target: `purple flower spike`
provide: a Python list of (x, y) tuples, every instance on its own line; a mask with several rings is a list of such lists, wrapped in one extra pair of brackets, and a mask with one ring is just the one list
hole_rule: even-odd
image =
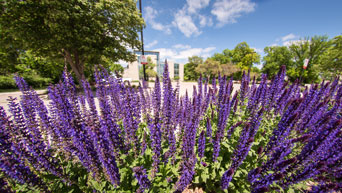
[(232, 168), (228, 170), (223, 174), (221, 181), (221, 188), (224, 189), (228, 189), (230, 181), (231, 181), (234, 174), (234, 169)]
[(205, 138), (206, 140), (205, 135), (205, 131), (202, 131), (199, 137), (198, 142), (198, 154), (200, 158), (204, 157), (205, 145)]
[(139, 187), (137, 191), (137, 192), (141, 193), (143, 192), (151, 186), (151, 183), (146, 174), (146, 170), (142, 167), (144, 166), (139, 166), (141, 167), (134, 167), (133, 170), (135, 178), (138, 180)]

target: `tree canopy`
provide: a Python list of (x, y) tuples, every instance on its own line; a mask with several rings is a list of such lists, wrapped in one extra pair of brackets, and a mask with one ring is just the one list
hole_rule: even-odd
[(232, 62), (238, 66), (241, 68), (239, 69), (246, 70), (252, 68), (253, 64), (259, 63), (260, 61), (260, 56), (254, 49), (250, 48), (248, 44), (245, 42), (241, 42), (236, 46), (232, 52)]
[[(280, 66), (285, 65), (287, 69), (287, 75), (289, 80), (293, 81), (300, 78), (303, 82), (308, 83), (315, 82), (319, 81), (320, 76), (329, 69), (330, 62), (336, 58), (338, 54), (334, 56), (328, 56), (327, 49), (332, 50), (336, 48), (328, 48), (332, 46), (328, 40), (328, 36), (314, 36), (314, 37), (302, 39), (294, 42), (288, 46), (278, 46), (266, 47), (264, 50), (266, 55), (264, 56), (263, 61), (264, 62), (262, 70), (263, 73), (267, 73), (270, 77), (274, 76), (280, 67)], [(308, 59), (308, 64), (306, 69), (303, 69), (304, 59)], [(323, 67), (322, 64), (323, 59), (326, 61), (327, 66)]]
[(200, 74), (204, 76), (218, 76), (218, 74), (229, 76), (233, 76), (235, 79), (239, 79), (242, 75), (242, 71), (250, 69), (258, 78), (259, 69), (254, 68), (253, 65), (260, 62), (260, 55), (253, 50), (246, 42), (241, 42), (232, 50), (226, 49), (221, 52), (223, 53), (216, 53), (211, 57), (207, 58), (204, 62), (202, 57), (197, 56), (189, 57), (189, 61), (184, 67), (185, 80), (197, 80)]
[(144, 23), (136, 7), (136, 2), (132, 0), (123, 1), (113, 0), (86, 0), (57, 1), (43, 0), (40, 1), (32, 0), (19, 1), (15, 0), (2, 0), (0, 4), (0, 26), (2, 34), (7, 39), (16, 40), (9, 43), (13, 46), (20, 45), (20, 49), (29, 49), (38, 55), (53, 58), (64, 58), (66, 62), (70, 65), (76, 76), (80, 79), (84, 77), (84, 73), (85, 65), (101, 63), (103, 55), (115, 62), (121, 59), (128, 61), (132, 61), (136, 58), (133, 53), (129, 52), (130, 48), (135, 49), (140, 47), (140, 43), (138, 37), (138, 33), (144, 25)]
[(265, 47), (264, 52), (266, 54), (263, 59), (263, 65), (262, 72), (266, 74), (271, 78), (275, 76), (279, 70), (282, 65), (285, 65), (287, 69), (289, 69), (293, 67), (294, 63), (293, 59), (293, 55), (287, 46), (271, 46), (269, 47)]
[(210, 58), (209, 57), (206, 61), (198, 65), (195, 70), (198, 74), (201, 74), (205, 77), (213, 76), (217, 76), (221, 71), (220, 64), (219, 62), (214, 60)]
[(326, 78), (331, 78), (337, 75), (342, 75), (342, 35), (333, 38), (330, 43), (331, 46), (330, 46), (320, 59), (320, 71), (322, 72), (322, 76)]
[(188, 58), (188, 63), (184, 65), (184, 80), (188, 80), (186, 81), (193, 80), (197, 80), (199, 77), (199, 73), (195, 70), (198, 66), (199, 65), (203, 63), (203, 58), (198, 56), (193, 56)]

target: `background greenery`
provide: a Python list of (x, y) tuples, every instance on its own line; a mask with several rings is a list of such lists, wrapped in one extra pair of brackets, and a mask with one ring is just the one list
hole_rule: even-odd
[[(226, 49), (221, 53), (216, 53), (204, 61), (202, 57), (196, 56), (189, 57), (188, 62), (184, 68), (185, 80), (190, 81), (197, 80), (200, 74), (207, 76), (218, 76), (219, 72), (222, 75), (233, 76), (234, 80), (239, 80), (241, 78), (243, 70), (251, 69), (251, 76), (260, 77), (260, 73), (267, 73), (269, 78), (273, 78), (279, 70), (282, 65), (285, 65), (287, 70), (287, 78), (292, 82), (299, 79), (306, 83), (318, 82), (323, 79), (331, 79), (336, 76), (340, 76), (342, 71), (342, 35), (330, 39), (326, 36), (315, 36), (310, 38), (308, 37), (295, 42), (289, 46), (273, 46), (265, 47), (264, 50), (265, 56), (260, 60), (261, 56), (245, 42), (240, 43), (232, 50)], [(303, 67), (303, 63), (304, 59), (309, 59), (308, 67), (304, 70)], [(262, 67), (260, 71), (255, 65), (259, 64), (262, 63)]]

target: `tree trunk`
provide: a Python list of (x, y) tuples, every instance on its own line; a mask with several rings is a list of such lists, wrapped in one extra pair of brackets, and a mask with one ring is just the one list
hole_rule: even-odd
[(74, 61), (69, 51), (65, 50), (63, 50), (64, 52), (64, 56), (67, 63), (71, 66), (72, 70), (75, 74), (77, 78), (79, 83), (81, 83), (81, 80), (84, 79), (85, 79), (84, 72), (84, 62), (80, 60), (77, 50), (74, 53)]

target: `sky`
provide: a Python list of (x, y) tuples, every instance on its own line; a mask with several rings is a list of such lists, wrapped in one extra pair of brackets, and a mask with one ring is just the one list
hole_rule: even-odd
[(239, 43), (244, 41), (248, 43), (250, 47), (263, 56), (263, 50), (266, 46), (283, 45), (289, 45), (293, 41), (316, 35), (327, 35), (330, 39), (338, 35), (342, 35), (342, 0), (142, 0), (142, 14), (146, 23), (146, 27), (144, 30), (144, 40), (145, 50), (160, 51), (161, 59), (166, 59), (182, 63), (187, 63), (188, 57), (196, 55), (205, 58), (212, 56), (215, 53), (220, 53), (225, 49), (233, 49)]

